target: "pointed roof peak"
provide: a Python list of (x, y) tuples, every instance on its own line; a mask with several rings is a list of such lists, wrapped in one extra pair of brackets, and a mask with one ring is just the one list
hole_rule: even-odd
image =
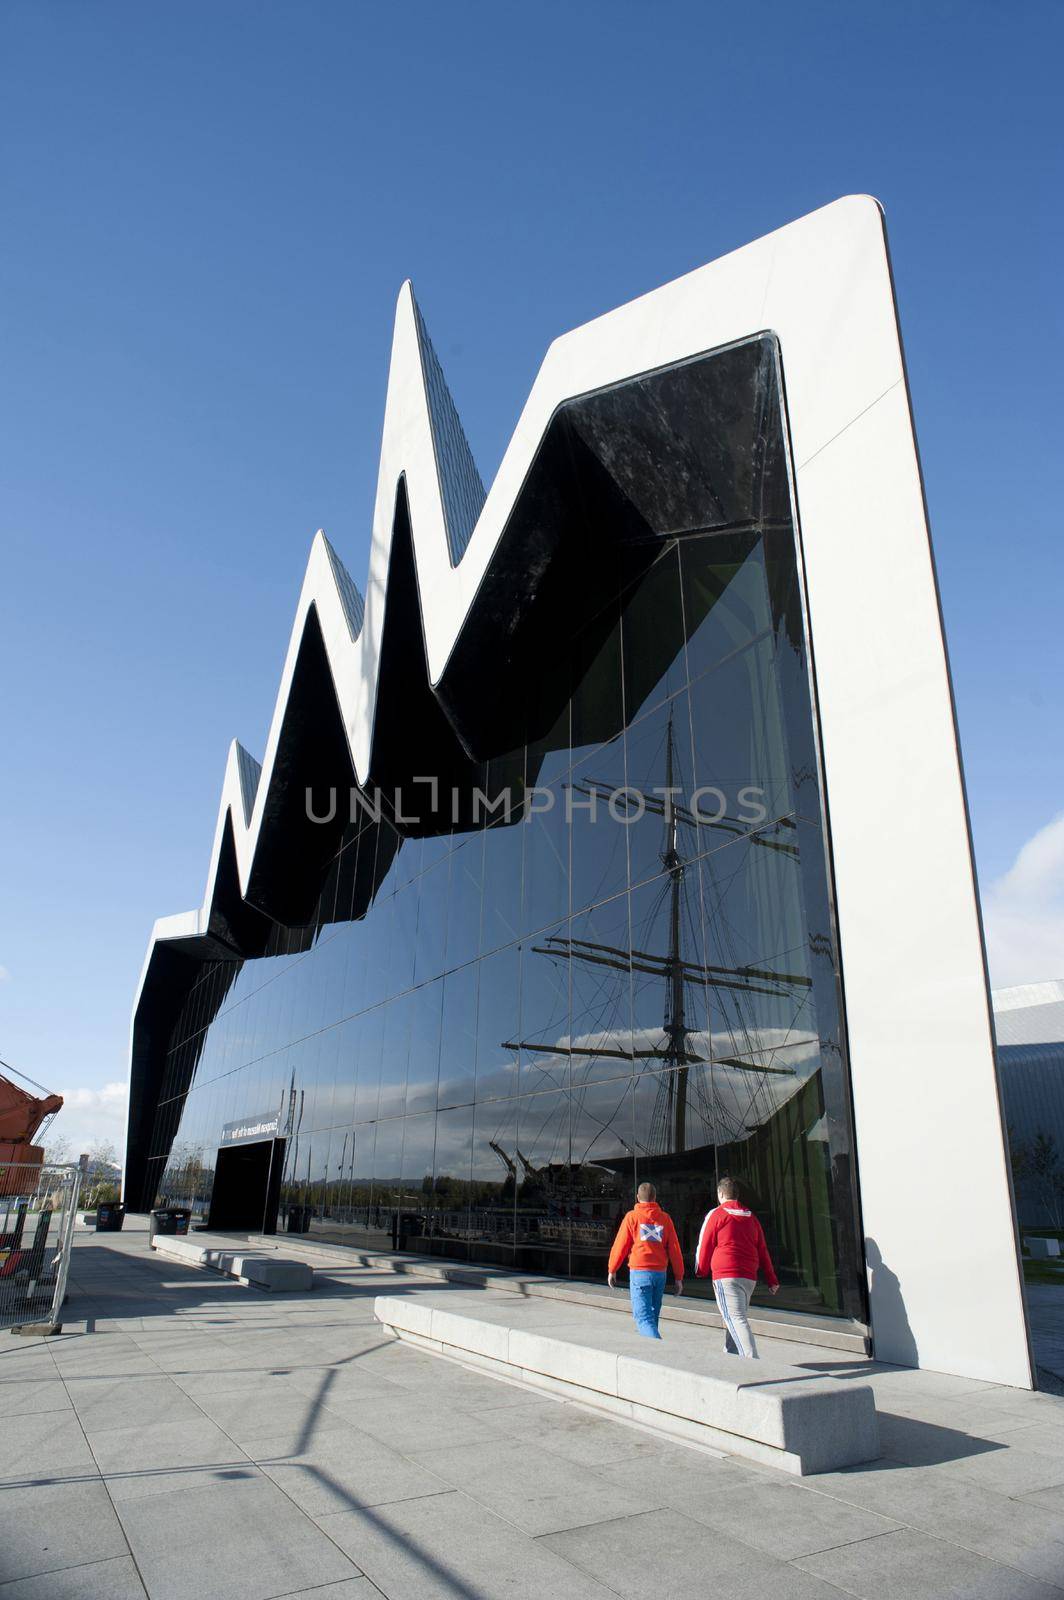
[(262, 770), (261, 764), (235, 739), (232, 745), (235, 753), (244, 815), (245, 827), (250, 823)]
[(361, 632), (364, 620), (365, 608), (363, 596), (323, 529), (319, 529), (317, 537), (321, 539), (327, 555), (343, 608), (352, 640), (356, 639)]
[(402, 289), (408, 293), (416, 325), (452, 567), (457, 566), (464, 554), (486, 498), (486, 491), (425, 321), (408, 279)]

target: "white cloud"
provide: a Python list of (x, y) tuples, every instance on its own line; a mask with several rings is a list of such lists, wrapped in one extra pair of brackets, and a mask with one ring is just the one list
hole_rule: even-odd
[(983, 897), (983, 903), (992, 986), (999, 987), (1064, 977), (1064, 811), (1024, 843), (1010, 869), (990, 885)]
[(6, 982), (11, 980), (11, 975), (10, 970), (5, 967), (7, 966), (0, 965), (0, 982)]
[(98, 1087), (60, 1088), (65, 1103), (45, 1137), (46, 1144), (51, 1140), (65, 1141), (73, 1158), (99, 1140), (114, 1144), (119, 1162), (124, 1151), (128, 1085), (124, 1082), (110, 1082)]

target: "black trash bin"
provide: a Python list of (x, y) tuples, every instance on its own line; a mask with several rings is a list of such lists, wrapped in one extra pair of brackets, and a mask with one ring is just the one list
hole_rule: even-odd
[(95, 1231), (121, 1231), (124, 1223), (125, 1209), (124, 1204), (112, 1203), (97, 1204)]
[(312, 1209), (311, 1207), (299, 1205), (290, 1205), (287, 1210), (286, 1225), (286, 1232), (304, 1234), (309, 1231)]
[(149, 1242), (157, 1234), (175, 1235), (188, 1233), (190, 1217), (189, 1209), (165, 1207), (151, 1210), (149, 1224)]

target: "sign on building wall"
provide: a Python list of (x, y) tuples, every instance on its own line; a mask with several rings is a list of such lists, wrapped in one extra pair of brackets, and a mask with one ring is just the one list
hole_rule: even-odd
[(220, 1147), (246, 1142), (271, 1139), (278, 1135), (280, 1127), (280, 1113), (275, 1112), (232, 1122), (223, 1125), (220, 1142)]

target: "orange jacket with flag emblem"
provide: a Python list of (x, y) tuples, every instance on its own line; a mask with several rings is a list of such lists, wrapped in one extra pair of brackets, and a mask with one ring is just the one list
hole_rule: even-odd
[(656, 1202), (639, 1202), (623, 1218), (610, 1253), (608, 1271), (614, 1274), (627, 1259), (630, 1270), (663, 1271), (671, 1264), (676, 1281), (682, 1281), (684, 1276), (684, 1262), (673, 1221)]

